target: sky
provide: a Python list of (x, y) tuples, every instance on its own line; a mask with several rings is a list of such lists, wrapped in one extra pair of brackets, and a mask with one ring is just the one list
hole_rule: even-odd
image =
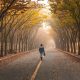
[[(38, 3), (41, 4), (47, 4), (48, 0), (39, 0)], [(33, 1), (37, 2), (37, 0), (30, 0)]]

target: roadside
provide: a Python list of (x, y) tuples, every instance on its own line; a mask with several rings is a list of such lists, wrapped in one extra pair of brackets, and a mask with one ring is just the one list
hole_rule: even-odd
[(11, 54), (0, 58), (0, 66), (3, 66), (4, 64), (8, 64), (8, 63), (13, 61), (29, 53), (30, 52), (20, 52), (22, 53)]
[(32, 50), (24, 52), (18, 52), (15, 54), (10, 54), (6, 56), (0, 57), (0, 66), (4, 66), (4, 65), (9, 63), (23, 56), (28, 55), (29, 55), (30, 52), (33, 52), (37, 50), (35, 49)]
[(72, 53), (65, 51), (59, 49), (55, 49), (57, 50), (64, 53), (68, 54), (76, 58), (80, 59), (80, 55)]

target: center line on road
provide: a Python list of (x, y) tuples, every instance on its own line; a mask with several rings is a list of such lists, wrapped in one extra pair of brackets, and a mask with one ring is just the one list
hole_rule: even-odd
[(35, 80), (35, 78), (39, 69), (42, 62), (43, 61), (40, 61), (37, 66), (31, 78), (31, 80)]

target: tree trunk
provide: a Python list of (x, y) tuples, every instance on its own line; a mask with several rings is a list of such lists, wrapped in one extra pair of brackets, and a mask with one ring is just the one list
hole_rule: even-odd
[(79, 30), (78, 39), (78, 55), (80, 55), (80, 32)]
[(7, 43), (7, 38), (5, 41), (5, 57), (7, 54), (7, 46), (8, 48)]
[[(3, 30), (1, 32), (1, 52), (0, 56), (3, 57), (4, 56), (3, 53)], [(3, 28), (3, 18), (1, 21), (1, 27)]]

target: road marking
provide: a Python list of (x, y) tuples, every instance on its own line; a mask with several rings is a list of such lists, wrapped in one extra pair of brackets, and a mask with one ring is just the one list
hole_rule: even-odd
[(35, 80), (35, 78), (39, 69), (42, 62), (43, 61), (40, 61), (37, 66), (31, 78), (31, 80)]

